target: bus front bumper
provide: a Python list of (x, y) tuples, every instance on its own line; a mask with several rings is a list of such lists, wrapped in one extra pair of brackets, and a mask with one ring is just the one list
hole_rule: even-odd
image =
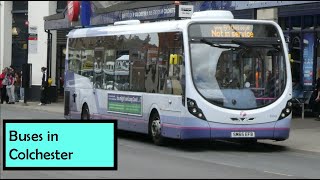
[[(291, 118), (286, 118), (278, 121), (260, 124), (246, 125), (226, 124), (202, 121), (200, 124), (196, 123), (192, 123), (189, 118), (184, 121), (191, 124), (186, 123), (182, 126), (178, 125), (162, 125), (163, 136), (172, 138), (185, 139), (241, 139), (245, 138), (258, 139), (262, 139), (283, 140), (288, 139), (290, 131)], [(238, 136), (234, 137), (231, 135), (250, 135), (250, 137)], [(195, 120), (199, 122), (199, 119), (193, 119)]]

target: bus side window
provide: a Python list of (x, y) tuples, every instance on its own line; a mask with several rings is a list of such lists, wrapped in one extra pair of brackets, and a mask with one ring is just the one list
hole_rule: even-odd
[(94, 87), (99, 89), (103, 89), (103, 79), (102, 66), (103, 60), (104, 54), (103, 56), (104, 50), (103, 46), (98, 48), (96, 48), (94, 52), (94, 82)]
[(128, 50), (121, 50), (117, 51), (117, 57), (115, 61), (115, 79), (114, 88), (120, 91), (128, 91), (129, 87), (129, 83), (130, 79), (129, 75), (129, 63), (130, 59), (129, 52)]
[(167, 37), (171, 37), (167, 39), (170, 48), (169, 49), (168, 60), (167, 79), (166, 77), (165, 92), (167, 94), (180, 95), (184, 96), (185, 92), (185, 76), (183, 48), (183, 43), (182, 34), (179, 32), (175, 33), (171, 33), (173, 34), (168, 33)]

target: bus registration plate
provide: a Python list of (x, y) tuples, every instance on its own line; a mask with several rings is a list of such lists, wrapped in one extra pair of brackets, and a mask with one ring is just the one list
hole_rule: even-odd
[(255, 132), (231, 132), (231, 137), (255, 137)]

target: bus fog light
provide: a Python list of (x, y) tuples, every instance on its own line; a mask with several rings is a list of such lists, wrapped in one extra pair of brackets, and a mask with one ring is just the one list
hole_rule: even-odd
[(286, 113), (290, 113), (290, 109), (288, 108), (286, 108)]
[(199, 113), (198, 116), (200, 118), (202, 118), (203, 114), (202, 116), (202, 113)]
[(285, 118), (283, 117), (287, 116), (283, 113), (281, 113), (281, 117)]
[(195, 109), (194, 107), (192, 110), (193, 113), (196, 113), (197, 111), (196, 107)]
[(292, 106), (292, 102), (288, 102), (287, 104), (290, 108)]
[(194, 106), (196, 104), (192, 101), (190, 101), (189, 104), (190, 106)]

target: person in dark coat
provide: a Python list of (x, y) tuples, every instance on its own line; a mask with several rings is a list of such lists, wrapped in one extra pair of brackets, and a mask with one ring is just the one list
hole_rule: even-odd
[(39, 105), (45, 105), (47, 102), (47, 90), (48, 86), (47, 77), (46, 71), (47, 69), (46, 67), (42, 67), (41, 69), (42, 75), (41, 91), (41, 96)]

